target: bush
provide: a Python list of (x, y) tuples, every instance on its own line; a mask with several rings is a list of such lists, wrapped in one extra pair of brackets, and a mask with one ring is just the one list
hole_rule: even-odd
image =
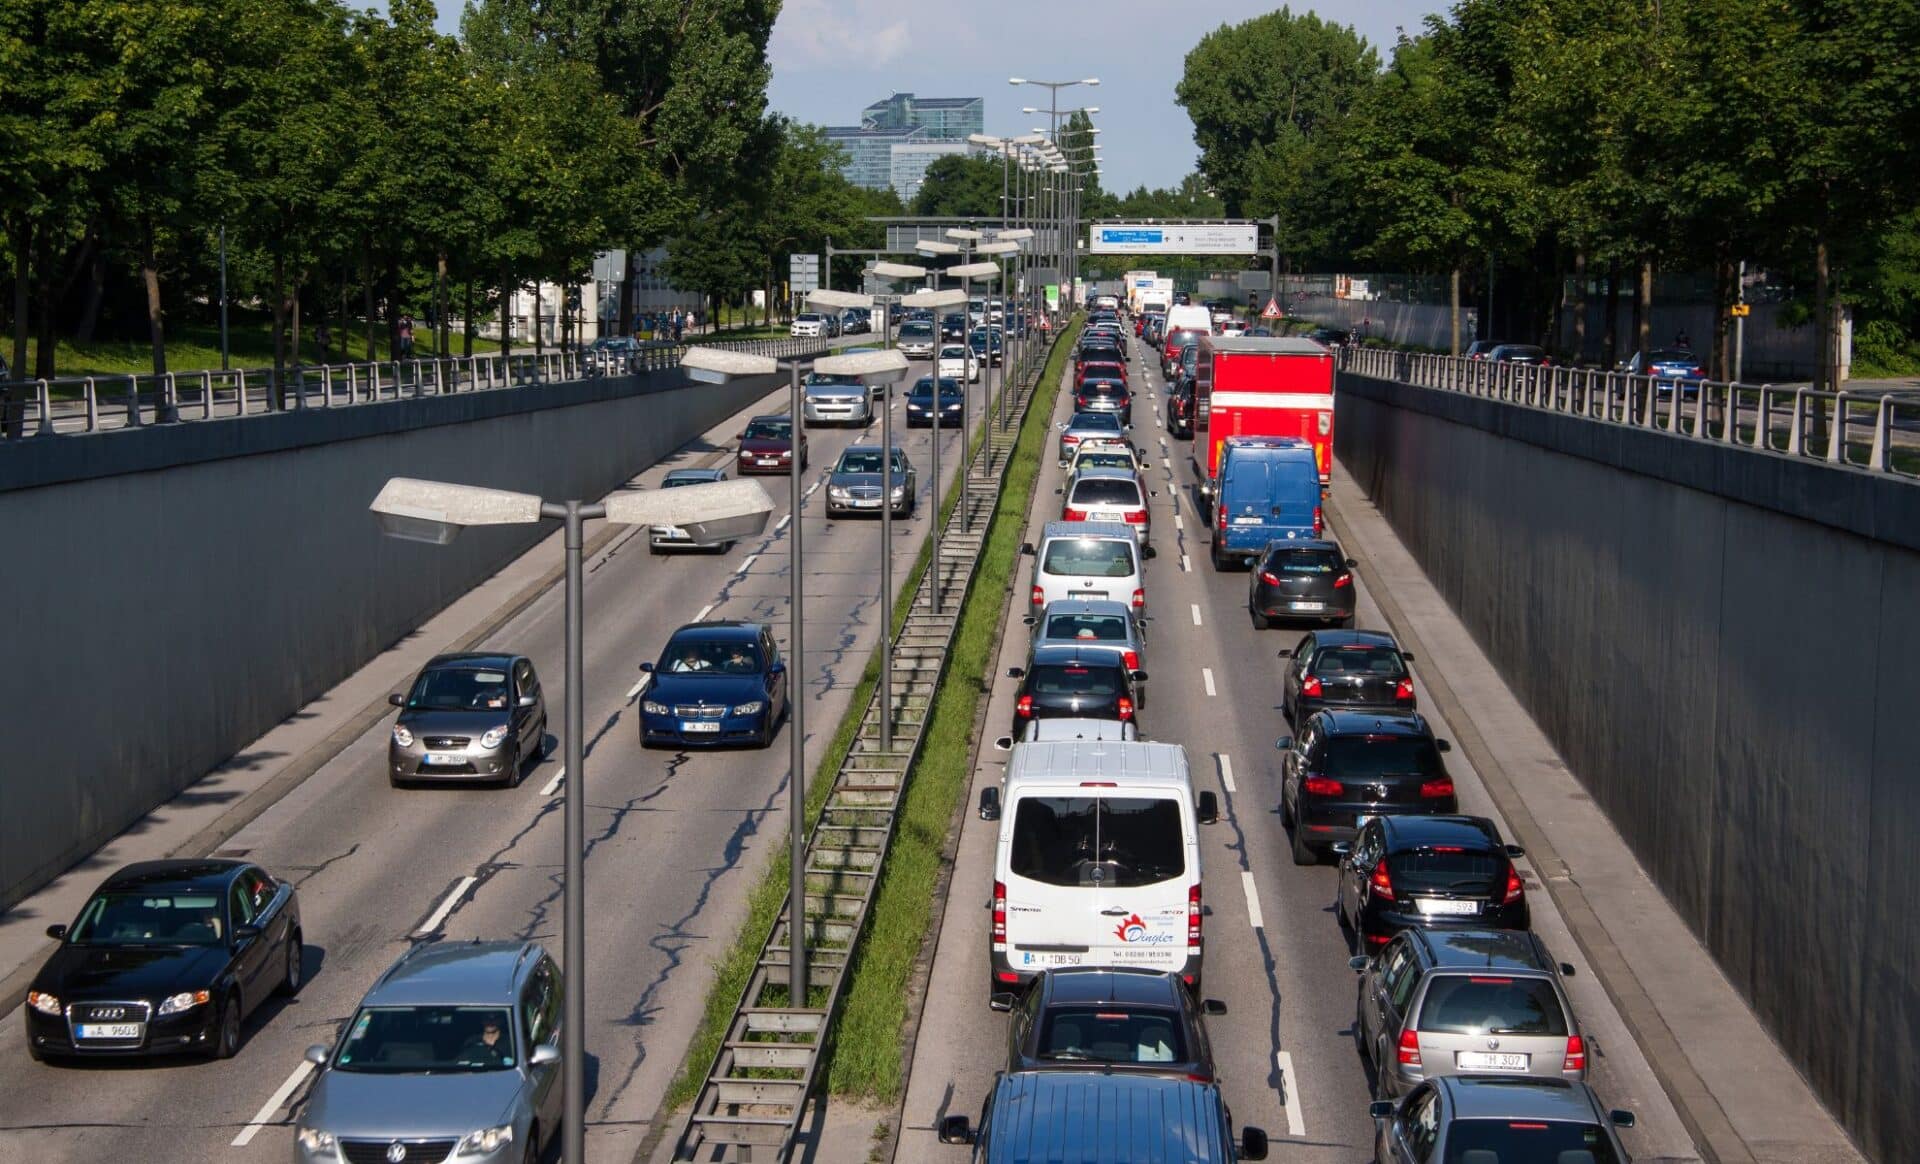
[(1884, 319), (1873, 319), (1856, 326), (1853, 332), (1852, 377), (1857, 378), (1885, 378), (1920, 374), (1920, 346), (1898, 323)]

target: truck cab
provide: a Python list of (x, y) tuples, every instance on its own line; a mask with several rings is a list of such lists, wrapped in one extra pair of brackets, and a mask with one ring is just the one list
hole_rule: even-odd
[(1211, 559), (1216, 572), (1237, 564), (1250, 563), (1273, 541), (1319, 538), (1324, 527), (1318, 466), (1314, 445), (1302, 439), (1283, 437), (1226, 437), (1221, 444), (1213, 520)]

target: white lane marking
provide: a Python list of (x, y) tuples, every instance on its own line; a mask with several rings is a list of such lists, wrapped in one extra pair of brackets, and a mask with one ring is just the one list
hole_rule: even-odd
[(1285, 1051), (1276, 1052), (1276, 1064), (1280, 1074), (1289, 1135), (1298, 1138), (1306, 1136), (1301, 1106), (1298, 1095), (1298, 1080), (1294, 1072), (1290, 1053)]
[(759, 555), (755, 553), (746, 556), (735, 571), (736, 575), (743, 575), (748, 572), (753, 564), (757, 559)]
[(1163, 464), (1163, 468), (1170, 469), (1171, 467), (1171, 463), (1169, 458), (1164, 457), (1162, 458)]
[(1230, 757), (1225, 754), (1216, 754), (1223, 786), (1230, 795), (1238, 792), (1234, 781)]
[(233, 1147), (245, 1147), (274, 1116), (314, 1069), (314, 1065), (303, 1060), (286, 1080), (271, 1096), (253, 1118), (229, 1144)]
[(1193, 625), (1198, 626), (1203, 625), (1202, 620), (1201, 607), (1197, 604), (1190, 604), (1191, 614)]
[(1181, 567), (1184, 572), (1191, 572), (1191, 566), (1189, 556), (1183, 553), (1181, 556)]
[(566, 771), (562, 766), (540, 791), (540, 796), (545, 797), (554, 795), (564, 781)]
[(420, 928), (416, 931), (416, 935), (424, 935), (436, 932), (451, 913), (464, 895), (477, 881), (476, 876), (468, 875), (461, 879)]
[(710, 603), (703, 607), (697, 614), (693, 621), (697, 622), (704, 621), (714, 608), (714, 604)]
[(1203, 683), (1206, 693), (1210, 698), (1217, 695), (1213, 673), (1210, 668), (1202, 668)]
[(810, 497), (820, 488), (821, 482), (817, 481), (808, 488), (803, 495), (803, 500)]
[(642, 692), (652, 681), (652, 675), (643, 674), (639, 680), (631, 687), (625, 695), (625, 700), (630, 701)]
[(791, 520), (791, 513), (782, 516), (776, 527), (776, 532), (783, 532)]
[(1246, 898), (1250, 924), (1253, 929), (1260, 930), (1264, 928), (1262, 915), (1253, 873), (1242, 870), (1241, 877)]
[(1177, 512), (1174, 517), (1174, 522), (1176, 530), (1184, 530), (1184, 525), (1182, 517)]

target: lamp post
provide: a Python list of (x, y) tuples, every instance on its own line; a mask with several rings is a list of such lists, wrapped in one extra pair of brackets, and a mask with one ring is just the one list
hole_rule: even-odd
[[(937, 614), (942, 606), (942, 589), (938, 559), (939, 534), (940, 530), (939, 513), (941, 493), (939, 433), (940, 403), (940, 381), (938, 361), (939, 344), (937, 339), (930, 378), (932, 394), (930, 398), (932, 431), (931, 463), (933, 487), (933, 508), (928, 532), (929, 556), (931, 575), (930, 597), (932, 610)], [(962, 289), (920, 291), (903, 297), (903, 306), (932, 309), (935, 317), (935, 333), (937, 337), (940, 308), (966, 304), (966, 294)], [(953, 245), (922, 242), (920, 247), (949, 246)], [(929, 271), (930, 276), (937, 280), (938, 271)]]
[(615, 493), (599, 504), (545, 500), (538, 496), (466, 485), (398, 477), (389, 479), (370, 505), (385, 535), (445, 546), (467, 527), (524, 524), (559, 518), (564, 524), (565, 564), (565, 666), (564, 749), (565, 753), (563, 963), (568, 978), (562, 1026), (563, 1160), (568, 1164), (584, 1164), (585, 1078), (584, 695), (583, 522), (594, 517), (628, 525), (674, 525), (686, 529), (698, 543), (756, 536), (765, 529), (774, 503), (757, 481), (733, 480), (666, 490)]
[[(803, 412), (801, 378), (803, 370), (859, 379), (870, 396), (872, 384), (892, 384), (906, 375), (907, 359), (898, 351), (876, 351), (784, 359), (696, 345), (687, 349), (680, 364), (694, 380), (718, 384), (741, 376), (762, 376), (788, 372), (790, 392), (790, 505), (792, 533), (790, 587), (789, 749), (790, 866), (789, 889), (789, 1005), (796, 1010), (807, 1006), (809, 985), (806, 944), (804, 815), (806, 791), (805, 763), (805, 699), (793, 697), (805, 671), (802, 557), (803, 537), (800, 434)], [(820, 290), (808, 294), (809, 303), (825, 307), (871, 306), (871, 296)], [(883, 497), (883, 512), (891, 503), (891, 495)], [(890, 448), (883, 457), (883, 463), (890, 460)]]
[[(1021, 239), (1013, 237), (1014, 232), (1002, 228), (993, 241), (980, 244), (976, 249), (976, 254), (994, 258), (995, 297), (1002, 303), (1003, 317), (1000, 332), (1001, 336), (1002, 358), (999, 364), (997, 426), (1004, 430), (1006, 426), (1006, 373), (1011, 350), (1006, 315), (1005, 272), (1000, 260), (1019, 253)], [(991, 329), (987, 349), (990, 388), (993, 364), (991, 360)]]
[[(880, 604), (884, 619), (881, 636), (882, 656), (878, 688), (881, 712), (880, 751), (892, 751), (893, 709), (891, 686), (893, 647), (891, 638), (892, 582), (892, 451), (893, 447), (892, 386), (885, 385), (884, 408), (882, 414), (882, 494), (886, 501), (881, 507)], [(927, 273), (923, 266), (884, 262), (874, 263), (872, 270), (876, 276), (890, 280), (923, 279)], [(884, 338), (885, 348), (892, 350), (891, 331)], [(938, 483), (936, 478), (933, 491), (937, 497)]]

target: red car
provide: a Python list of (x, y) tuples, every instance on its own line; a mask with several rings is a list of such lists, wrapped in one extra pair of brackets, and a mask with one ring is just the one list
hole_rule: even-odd
[(1076, 369), (1076, 386), (1090, 378), (1109, 379), (1116, 379), (1124, 383), (1129, 383), (1126, 366), (1123, 362), (1101, 359), (1090, 359), (1078, 365)]
[[(763, 415), (751, 418), (746, 427), (738, 436), (737, 472), (743, 474), (785, 473), (791, 470), (793, 450), (793, 427), (791, 418), (785, 415)], [(806, 435), (803, 431), (799, 436), (800, 468), (806, 470), (808, 462), (808, 447)]]

